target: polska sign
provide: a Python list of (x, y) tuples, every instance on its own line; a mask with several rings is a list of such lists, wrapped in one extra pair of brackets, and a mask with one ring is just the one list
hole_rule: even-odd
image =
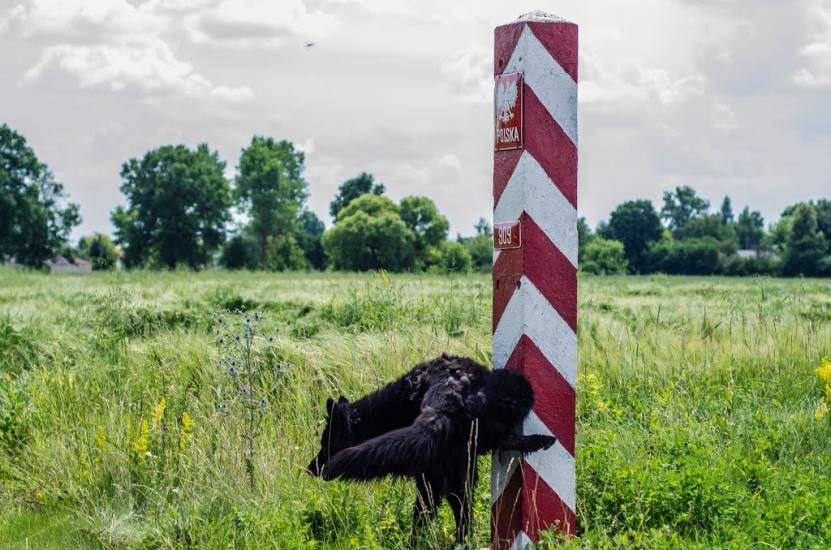
[(523, 92), (523, 79), (521, 73), (511, 73), (497, 76), (495, 80), (494, 100), (495, 114), (495, 151), (523, 148), (523, 106), (522, 102)]

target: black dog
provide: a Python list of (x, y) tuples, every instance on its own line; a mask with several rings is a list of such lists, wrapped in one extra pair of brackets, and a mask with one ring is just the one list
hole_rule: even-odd
[(379, 390), (351, 403), (345, 398), (327, 401), (327, 420), (321, 442), (321, 450), (308, 466), (308, 472), (328, 480), (336, 479), (369, 480), (390, 475), (414, 477), (416, 483), (417, 497), (414, 513), (414, 528), (425, 519), (433, 516), (441, 499), (446, 497), (452, 509), (457, 523), (456, 539), (460, 544), (468, 534), (470, 523), (470, 494), (477, 477), (476, 456), (495, 450), (514, 450), (525, 454), (547, 448), (554, 444), (555, 438), (542, 435), (517, 435), (522, 422), (532, 408), (534, 398), (531, 386), (522, 374), (507, 370), (492, 371), (468, 358), (443, 355), (435, 360), (418, 365), (407, 374)]

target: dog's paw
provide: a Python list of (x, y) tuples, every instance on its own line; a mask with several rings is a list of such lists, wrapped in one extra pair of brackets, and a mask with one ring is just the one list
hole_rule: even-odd
[(556, 437), (538, 434), (526, 436), (529, 443), (528, 448), (528, 452), (534, 452), (542, 450), (546, 450), (553, 446), (557, 441)]

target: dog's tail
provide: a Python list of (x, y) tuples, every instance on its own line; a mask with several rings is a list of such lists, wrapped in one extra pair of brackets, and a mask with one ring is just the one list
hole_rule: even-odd
[(337, 453), (324, 468), (323, 477), (327, 480), (336, 479), (369, 480), (390, 475), (415, 476), (425, 472), (428, 468), (445, 449), (452, 430), (452, 420), (447, 416), (430, 411), (419, 416), (411, 426), (394, 430)]

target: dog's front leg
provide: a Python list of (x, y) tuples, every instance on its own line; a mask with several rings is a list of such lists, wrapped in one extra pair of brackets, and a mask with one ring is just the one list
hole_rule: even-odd
[(410, 538), (410, 547), (415, 547), (420, 532), (424, 527), (426, 523), (435, 517), (441, 494), (441, 488), (436, 485), (426, 474), (421, 474), (415, 477), (417, 495), (414, 505), (411, 537)]
[(499, 447), (500, 450), (511, 451), (517, 451), (525, 455), (541, 450), (550, 448), (556, 441), (556, 437), (536, 434), (530, 435), (513, 435), (503, 440)]

